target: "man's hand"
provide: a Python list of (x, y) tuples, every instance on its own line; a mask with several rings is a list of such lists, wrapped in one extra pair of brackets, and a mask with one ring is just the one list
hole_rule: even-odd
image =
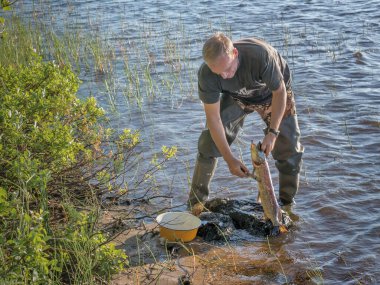
[(270, 132), (264, 137), (262, 144), (261, 142), (261, 149), (265, 154), (267, 157), (272, 150), (273, 150), (277, 136)]
[(228, 161), (226, 161), (228, 165), (230, 172), (234, 175), (242, 178), (247, 177), (251, 174), (250, 173), (247, 167), (239, 160), (234, 157), (233, 157)]

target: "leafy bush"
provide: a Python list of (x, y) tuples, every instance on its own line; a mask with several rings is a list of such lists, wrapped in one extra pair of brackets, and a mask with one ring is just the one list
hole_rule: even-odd
[[(2, 228), (7, 230), (0, 233), (1, 253), (0, 252), (2, 266), (0, 269), (0, 274), (8, 284), (18, 281), (18, 282), (39, 284), (46, 280), (50, 280), (49, 275), (60, 270), (57, 266), (57, 260), (50, 258), (49, 253), (50, 247), (48, 243), (50, 239), (42, 222), (44, 213), (30, 211), (30, 213), (24, 212), (15, 201), (7, 202), (5, 189), (0, 188), (0, 222)], [(10, 206), (17, 206), (15, 208)]]
[[(113, 133), (112, 131), (103, 129), (100, 122), (104, 119), (104, 111), (98, 107), (94, 98), (80, 100), (75, 96), (80, 82), (67, 66), (58, 66), (51, 62), (44, 62), (34, 54), (34, 60), (27, 66), (12, 67), (0, 65), (0, 225), (2, 229), (0, 235), (0, 276), (5, 283), (45, 284), (66, 282), (83, 284), (92, 283), (98, 280), (107, 280), (125, 264), (126, 254), (107, 242), (107, 237), (96, 229), (96, 203), (93, 211), (77, 212), (73, 201), (66, 200), (67, 191), (71, 191), (71, 197), (79, 193), (95, 200), (98, 193), (92, 189), (100, 190), (104, 188), (103, 182), (93, 185), (88, 182), (95, 179), (99, 169), (109, 169), (107, 159), (112, 161), (125, 160), (123, 153), (130, 154), (139, 141), (138, 134), (128, 130), (114, 144), (118, 157), (111, 157), (101, 146), (102, 141)], [(111, 175), (106, 182), (110, 185)]]
[(114, 243), (108, 243), (104, 235), (100, 233), (95, 233), (91, 230), (91, 226), (95, 224), (96, 216), (94, 212), (90, 213), (78, 212), (69, 205), (67, 211), (69, 215), (69, 221), (70, 227), (62, 228), (60, 234), (62, 238), (59, 242), (60, 249), (59, 253), (60, 267), (65, 269), (66, 273), (64, 277), (68, 283), (72, 283), (85, 284), (88, 280), (97, 279), (101, 280), (105, 279), (107, 280), (111, 278), (111, 275), (123, 269), (126, 262), (127, 256), (121, 251), (116, 249)]

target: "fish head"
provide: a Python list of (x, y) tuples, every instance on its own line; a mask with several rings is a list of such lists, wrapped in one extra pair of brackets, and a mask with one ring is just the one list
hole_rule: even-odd
[(265, 162), (266, 159), (265, 156), (264, 152), (261, 149), (261, 142), (257, 143), (259, 144), (253, 144), (255, 143), (251, 142), (251, 155), (252, 163), (258, 165), (259, 165)]

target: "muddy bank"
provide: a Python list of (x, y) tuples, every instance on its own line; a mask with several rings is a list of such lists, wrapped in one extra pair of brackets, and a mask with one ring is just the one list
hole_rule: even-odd
[(159, 237), (157, 225), (152, 224), (132, 231), (125, 235), (119, 236), (118, 240), (119, 246), (125, 249), (129, 257), (130, 265), (124, 272), (115, 276), (111, 284), (117, 285), (154, 284), (166, 285), (189, 284), (283, 284), (317, 284), (310, 278), (310, 272), (304, 268), (294, 267), (296, 257), (283, 250), (279, 249), (273, 244), (272, 247), (252, 242), (255, 247), (254, 251), (248, 256), (241, 251), (243, 247), (239, 244), (230, 242), (223, 245), (207, 242), (200, 237), (188, 243), (166, 243)]
[[(210, 211), (201, 213), (202, 224), (197, 237), (189, 243), (174, 242), (170, 243), (160, 238), (158, 225), (156, 223), (142, 224), (134, 229), (126, 231), (115, 240), (119, 248), (125, 249), (130, 261), (129, 267), (122, 273), (115, 276), (111, 284), (165, 284), (169, 285), (186, 284), (282, 284), (291, 282), (291, 284), (315, 284), (308, 268), (293, 267), (297, 258), (282, 248), (282, 244), (286, 238), (287, 233), (280, 237), (266, 239), (265, 235), (270, 229), (270, 225), (262, 220), (262, 207), (253, 200), (233, 200), (215, 199), (206, 203), (206, 208)], [(251, 248), (249, 256), (245, 253), (244, 249), (248, 244)]]

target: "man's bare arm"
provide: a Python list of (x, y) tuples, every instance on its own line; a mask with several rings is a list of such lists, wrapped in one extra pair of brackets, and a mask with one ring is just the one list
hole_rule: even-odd
[(276, 130), (278, 130), (282, 120), (286, 107), (286, 99), (287, 101), (286, 88), (284, 82), (282, 81), (279, 88), (276, 90), (272, 92), (272, 104), (271, 119), (271, 123), (270, 128), (272, 128)]
[[(284, 82), (282, 81), (279, 88), (272, 92), (272, 100), (271, 121), (270, 128), (278, 130), (282, 120), (286, 107), (287, 98), (286, 89)], [(264, 137), (262, 145), (262, 149), (267, 156), (273, 150), (276, 139), (276, 135), (270, 132)]]
[(216, 145), (219, 151), (228, 165), (230, 172), (234, 175), (241, 177), (245, 177), (249, 174), (249, 170), (247, 168), (240, 160), (236, 159), (232, 153), (229, 145), (227, 141), (223, 124), (220, 115), (220, 102), (212, 104), (204, 104), (205, 114), (206, 112), (207, 125), (210, 131), (212, 138)]

